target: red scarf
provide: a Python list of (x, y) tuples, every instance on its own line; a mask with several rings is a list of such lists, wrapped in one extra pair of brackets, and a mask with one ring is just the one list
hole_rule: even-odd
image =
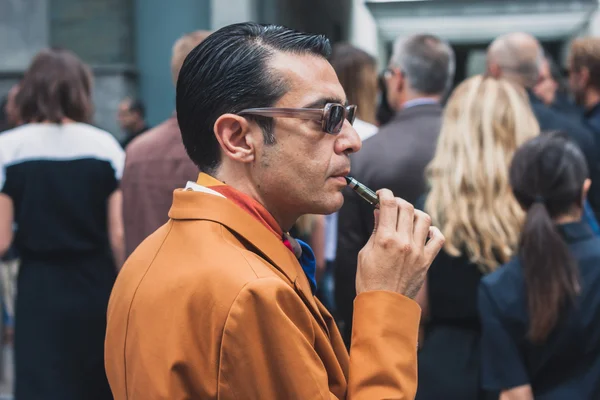
[(271, 231), (275, 235), (282, 240), (283, 244), (291, 251), (296, 254), (292, 244), (289, 239), (289, 235), (283, 233), (282, 229), (272, 215), (266, 209), (263, 205), (251, 197), (233, 188), (206, 174), (200, 173), (197, 183), (221, 194), (241, 208), (256, 219)]

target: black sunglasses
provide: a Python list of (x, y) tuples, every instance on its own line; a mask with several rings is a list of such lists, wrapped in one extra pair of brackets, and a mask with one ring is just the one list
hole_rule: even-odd
[(341, 131), (346, 118), (352, 125), (355, 119), (357, 106), (353, 105), (346, 106), (335, 103), (327, 103), (322, 109), (308, 108), (254, 108), (242, 110), (238, 115), (257, 115), (267, 117), (293, 118), (314, 120), (322, 123), (322, 130), (327, 133), (332, 134), (337, 134)]

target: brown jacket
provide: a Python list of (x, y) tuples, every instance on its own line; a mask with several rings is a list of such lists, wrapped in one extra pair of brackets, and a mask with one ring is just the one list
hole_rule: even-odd
[[(360, 294), (356, 299), (353, 343), (349, 357), (338, 330), (330, 314), (312, 294), (309, 283), (296, 258), (271, 231), (228, 199), (211, 194), (186, 190), (176, 190), (170, 214), (171, 220), (148, 238), (135, 250), (119, 274), (109, 303), (105, 355), (107, 375), (116, 400), (197, 399), (413, 399), (417, 384), (416, 352), (420, 309), (415, 302), (395, 293), (377, 291)], [(212, 179), (202, 175), (198, 183), (205, 186)]]

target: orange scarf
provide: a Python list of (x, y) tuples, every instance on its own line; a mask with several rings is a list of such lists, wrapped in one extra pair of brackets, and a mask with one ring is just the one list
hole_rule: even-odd
[(266, 209), (263, 205), (249, 196), (233, 188), (206, 174), (200, 173), (197, 184), (207, 187), (221, 194), (255, 218), (275, 234), (279, 238), (283, 238), (283, 231), (274, 218)]

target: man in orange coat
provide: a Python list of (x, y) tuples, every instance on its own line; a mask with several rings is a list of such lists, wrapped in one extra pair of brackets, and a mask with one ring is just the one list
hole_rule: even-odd
[(315, 297), (314, 256), (308, 246), (285, 233), (300, 215), (335, 212), (343, 203), (342, 191), (350, 167), (348, 155), (360, 149), (360, 139), (351, 125), (354, 109), (346, 104), (346, 96), (326, 58), (331, 48), (327, 38), (299, 33), (280, 27), (247, 23), (228, 26), (212, 34), (187, 57), (177, 83), (177, 116), (187, 152), (203, 173), (184, 189), (175, 191), (169, 222), (144, 241), (129, 258), (118, 277), (109, 304), (105, 353), (107, 376), (116, 400), (206, 399), (413, 399), (417, 384), (416, 354), (420, 309), (413, 299), (421, 286), (429, 266), (445, 240), (439, 230), (430, 227), (430, 218), (387, 190), (379, 190), (380, 207), (373, 236), (359, 255), (351, 357), (331, 316)]

